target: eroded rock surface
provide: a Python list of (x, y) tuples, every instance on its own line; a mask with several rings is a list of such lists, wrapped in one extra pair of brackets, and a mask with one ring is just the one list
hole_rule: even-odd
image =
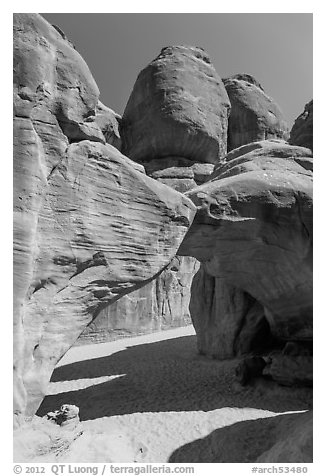
[(199, 352), (208, 355), (213, 358), (220, 359), (231, 358), (237, 355), (245, 354), (258, 347), (263, 342), (267, 344), (269, 333), (269, 328), (265, 318), (263, 306), (256, 301), (251, 295), (226, 281), (224, 277), (217, 277), (207, 273), (206, 268), (202, 265), (193, 280), (191, 288), (190, 309), (191, 318), (197, 334), (197, 344)]
[(289, 140), (290, 144), (294, 144), (300, 146), (306, 147), (313, 150), (313, 99), (310, 102), (306, 104), (303, 113), (300, 114), (296, 120), (291, 130)]
[(183, 193), (207, 181), (214, 170), (214, 164), (204, 163), (198, 163), (183, 157), (168, 157), (160, 159), (154, 159), (148, 162), (143, 162), (143, 165), (148, 175), (169, 186)]
[(133, 162), (107, 143), (101, 129), (96, 122), (87, 120), (95, 116), (99, 93), (97, 86), (84, 60), (62, 35), (37, 14), (14, 14), (14, 290), (14, 378), (14, 412), (18, 418), (33, 415), (42, 399), (53, 368), (57, 362), (101, 309), (153, 279), (173, 258), (194, 215), (194, 206), (186, 197), (145, 175), (142, 166)]
[(102, 342), (128, 336), (148, 333), (191, 324), (189, 309), (190, 293), (192, 280), (199, 268), (199, 263), (194, 257), (178, 257), (174, 258), (164, 271), (154, 280), (137, 290), (124, 296), (120, 299), (101, 311), (97, 317), (86, 327), (83, 333), (78, 339), (76, 345), (92, 342)]
[(121, 141), (119, 129), (119, 125), (121, 121), (121, 116), (103, 104), (99, 100), (96, 107), (96, 112), (95, 116), (96, 117), (92, 116), (92, 120), (98, 125), (102, 132), (106, 143), (110, 144), (119, 150), (121, 150)]
[[(184, 193), (208, 180), (215, 166), (226, 153), (226, 135), (229, 104), (224, 87), (205, 52), (201, 48), (175, 46), (163, 49), (160, 55), (141, 72), (134, 87), (121, 122), (122, 149), (125, 153), (144, 167), (146, 174), (160, 182), (180, 192)], [(191, 280), (200, 266), (193, 257), (180, 257), (170, 264), (157, 280), (127, 296), (110, 308), (103, 310), (92, 324), (85, 331), (78, 343), (103, 340), (130, 334), (147, 332), (190, 323), (189, 305)]]
[[(179, 254), (195, 256), (202, 264), (194, 280), (190, 306), (192, 317), (198, 336), (199, 351), (212, 357), (227, 358), (252, 350), (252, 344), (260, 332), (265, 332), (267, 322), (270, 335), (277, 339), (297, 341), (312, 339), (312, 172), (301, 165), (311, 163), (311, 152), (307, 149), (289, 146), (280, 142), (266, 142), (242, 148), (243, 155), (234, 150), (226, 159), (224, 164), (217, 167), (209, 181), (185, 194), (197, 205), (196, 217), (179, 250)], [(240, 338), (243, 331), (246, 338)], [(266, 342), (259, 338), (258, 343)]]
[(228, 78), (223, 79), (224, 84), (231, 103), (231, 111), (228, 126), (228, 151), (238, 148), (242, 145), (257, 141), (273, 138), (287, 139), (288, 135), (288, 127), (279, 106), (265, 93), (262, 87), (255, 78), (246, 74), (238, 74)]
[(160, 55), (155, 59), (139, 74), (123, 115), (121, 131), (122, 139), (122, 151), (133, 160), (149, 160), (173, 156), (180, 156), (196, 162), (216, 163), (218, 159), (226, 154), (227, 138), (227, 127), (230, 103), (222, 81), (216, 72), (206, 52), (200, 48), (185, 46), (172, 46), (162, 49)]
[[(193, 257), (178, 256), (174, 258), (158, 277), (143, 287), (123, 297), (118, 301), (101, 311), (85, 330), (76, 343), (77, 345), (92, 342), (101, 342), (122, 337), (158, 331), (174, 327), (183, 326), (191, 324), (191, 320), (189, 308), (192, 281), (199, 268), (199, 262)], [(171, 187), (180, 192), (184, 192), (196, 186), (195, 178), (200, 183), (206, 179), (205, 172), (212, 172), (213, 164), (194, 164), (186, 159), (178, 158), (168, 158), (165, 163), (171, 164), (171, 160), (175, 159), (176, 167), (170, 167), (171, 173), (175, 175), (174, 179), (165, 177), (165, 173), (167, 169), (155, 171), (155, 160), (149, 163), (153, 169), (147, 167), (147, 163), (143, 164), (147, 171), (154, 170), (150, 175), (158, 181)], [(186, 174), (191, 175), (192, 179), (184, 179), (185, 167), (178, 167), (179, 162), (183, 164), (187, 162)]]

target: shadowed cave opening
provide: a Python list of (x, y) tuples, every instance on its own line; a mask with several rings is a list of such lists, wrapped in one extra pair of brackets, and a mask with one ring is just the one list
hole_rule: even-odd
[[(281, 350), (284, 345), (284, 342), (275, 336), (272, 332), (270, 325), (266, 316), (264, 306), (250, 294), (245, 291), (243, 293), (245, 298), (244, 317), (242, 325), (239, 330), (238, 341), (243, 332), (242, 339), (248, 340), (248, 352), (243, 352), (243, 354), (256, 355), (262, 355), (270, 352), (274, 350)], [(240, 343), (236, 341), (235, 346), (236, 348), (238, 343), (238, 352), (241, 351)], [(253, 324), (253, 319), (257, 321)]]

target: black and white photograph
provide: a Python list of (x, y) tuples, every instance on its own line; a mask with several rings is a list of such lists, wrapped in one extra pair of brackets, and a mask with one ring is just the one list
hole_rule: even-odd
[[(290, 472), (309, 473), (313, 459), (313, 14), (305, 12), (150, 12), (140, 12), (13, 13), (13, 460), (15, 473), (67, 474), (71, 473), (112, 474), (115, 468), (132, 468), (133, 474), (162, 472), (196, 474), (196, 463), (251, 463), (243, 474), (259, 473), (261, 468), (290, 468)], [(55, 3), (42, 7), (55, 10)]]

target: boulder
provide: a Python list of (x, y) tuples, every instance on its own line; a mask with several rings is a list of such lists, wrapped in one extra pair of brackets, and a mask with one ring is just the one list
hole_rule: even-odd
[(275, 381), (286, 386), (312, 386), (313, 382), (313, 359), (312, 355), (285, 355), (279, 352), (271, 354), (267, 360), (267, 364), (263, 371), (263, 375), (271, 377)]
[(261, 86), (256, 79), (247, 74), (237, 74), (231, 77), (223, 79), (224, 84), (231, 103), (231, 111), (228, 126), (228, 151), (238, 148), (242, 145), (261, 140), (272, 138), (288, 139), (288, 127), (279, 106), (266, 94)]
[[(266, 322), (272, 338), (285, 341), (303, 341), (312, 339), (312, 172), (301, 166), (301, 160), (305, 163), (311, 159), (309, 150), (271, 142), (263, 142), (260, 147), (250, 147), (248, 152), (241, 155), (235, 151), (227, 156), (224, 164), (216, 168), (209, 181), (185, 194), (197, 205), (197, 214), (178, 252), (181, 255), (194, 256), (203, 264), (194, 281), (190, 306), (192, 318), (198, 335), (199, 351), (213, 357), (224, 358), (244, 354), (260, 332), (266, 332)], [(243, 329), (247, 338), (241, 339)], [(257, 341), (265, 344), (265, 338)]]
[[(16, 463), (24, 463), (22, 462), (37, 463), (58, 462), (58, 460), (64, 461), (65, 457), (70, 454), (71, 449), (76, 441), (79, 442), (84, 432), (83, 426), (79, 421), (78, 415), (73, 418), (65, 425), (56, 424), (51, 418), (46, 418), (35, 417), (27, 424), (21, 426), (14, 431), (13, 450), (13, 458)], [(52, 413), (55, 414), (61, 414), (60, 410)]]
[(53, 423), (62, 427), (66, 430), (75, 430), (80, 424), (79, 413), (79, 409), (77, 406), (68, 404), (63, 404), (60, 409), (53, 412), (48, 412), (45, 418)]
[(313, 150), (313, 99), (310, 102), (306, 104), (303, 113), (301, 113), (295, 121), (290, 133), (289, 143), (295, 145), (306, 147)]
[(200, 48), (188, 46), (171, 46), (162, 49), (160, 55), (155, 59), (139, 74), (122, 117), (121, 129), (122, 147), (122, 152), (135, 161), (141, 160), (146, 161), (172, 156), (179, 156), (198, 162), (215, 163), (226, 154), (227, 140), (227, 127), (230, 103), (221, 79), (216, 72), (206, 52)]
[(194, 215), (194, 206), (186, 197), (145, 175), (142, 166), (131, 161), (111, 145), (107, 144), (99, 127), (88, 127), (87, 118), (94, 116), (99, 94), (96, 84), (85, 62), (60, 33), (37, 14), (14, 14), (14, 23), (14, 291), (14, 411), (18, 421), (33, 415), (41, 402), (54, 366), (86, 327), (101, 310), (124, 295), (144, 285), (160, 273), (173, 258)]

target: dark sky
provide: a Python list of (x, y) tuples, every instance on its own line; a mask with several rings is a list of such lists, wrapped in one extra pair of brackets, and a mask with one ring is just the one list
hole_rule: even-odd
[(43, 16), (51, 23), (58, 25), (65, 33), (88, 64), (101, 92), (101, 101), (109, 107), (122, 114), (138, 73), (153, 59), (158, 55), (162, 47), (177, 44), (185, 44), (203, 47), (209, 54), (219, 75), (224, 77), (238, 73), (248, 73), (254, 76), (262, 85), (267, 93), (278, 103), (291, 127), (294, 120), (302, 111), (304, 106), (312, 97), (312, 39), (313, 35), (312, 14), (286, 13), (144, 13), (44, 13)]

